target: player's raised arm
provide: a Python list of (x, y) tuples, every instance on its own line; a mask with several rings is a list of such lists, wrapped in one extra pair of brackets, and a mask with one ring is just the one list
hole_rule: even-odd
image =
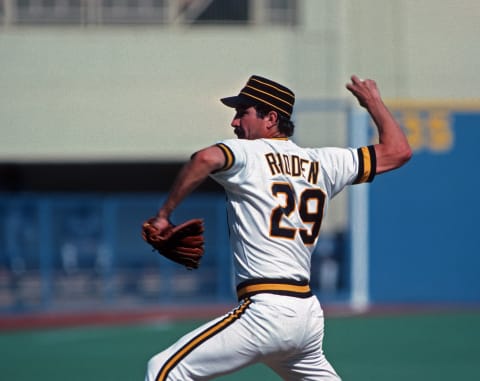
[(375, 81), (370, 79), (362, 80), (354, 75), (351, 78), (351, 82), (346, 85), (347, 89), (356, 97), (360, 105), (368, 111), (374, 122), (378, 130), (379, 138), (379, 143), (375, 145), (376, 161), (377, 165), (376, 172), (378, 174), (398, 168), (407, 162), (412, 157), (412, 151), (405, 135), (400, 127), (384, 103), (378, 89)]

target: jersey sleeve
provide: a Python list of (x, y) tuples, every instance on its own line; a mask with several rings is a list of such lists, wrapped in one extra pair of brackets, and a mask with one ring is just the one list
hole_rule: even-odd
[(221, 168), (210, 175), (214, 180), (225, 186), (228, 184), (240, 183), (244, 179), (247, 165), (246, 156), (247, 156), (243, 146), (233, 139), (228, 139), (216, 143), (216, 146), (221, 149), (225, 157), (225, 165)]
[(220, 142), (215, 145), (219, 148), (220, 148), (223, 153), (225, 157), (225, 165), (216, 172), (219, 172), (227, 171), (230, 169), (234, 166), (235, 162), (235, 157), (234, 153), (230, 147), (226, 144), (222, 142)]
[(322, 169), (325, 174), (325, 185), (330, 196), (333, 197), (341, 191), (346, 185), (359, 184), (373, 181), (376, 170), (376, 160), (375, 151), (373, 146), (366, 146), (357, 149), (349, 148), (330, 148), (322, 149), (319, 160), (321, 164)]
[(374, 146), (365, 146), (357, 149), (358, 161), (358, 173), (356, 178), (352, 184), (358, 184), (368, 182), (372, 182), (375, 176), (376, 172), (376, 158)]

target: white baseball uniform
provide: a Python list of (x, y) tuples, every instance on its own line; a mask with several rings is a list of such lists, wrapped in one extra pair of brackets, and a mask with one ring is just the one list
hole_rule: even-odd
[(330, 200), (347, 185), (372, 181), (375, 174), (375, 152), (373, 147), (352, 148), (302, 148), (285, 138), (252, 140), (230, 139), (217, 143), (226, 156), (226, 166), (211, 175), (226, 190), (230, 240), (233, 256), (239, 306), (224, 316), (205, 324), (182, 338), (178, 342), (152, 358), (149, 362), (146, 381), (169, 381), (206, 380), (228, 373), (257, 362), (263, 362), (286, 380), (340, 380), (339, 376), (328, 362), (322, 350), (324, 323), (323, 311), (317, 298), (312, 293), (309, 286), (311, 256), (319, 235), (321, 222)]

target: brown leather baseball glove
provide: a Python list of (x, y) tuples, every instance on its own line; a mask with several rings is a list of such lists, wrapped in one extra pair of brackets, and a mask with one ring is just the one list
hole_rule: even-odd
[(158, 230), (153, 224), (154, 218), (147, 220), (143, 225), (142, 230), (143, 239), (162, 255), (167, 258), (186, 267), (188, 269), (198, 269), (200, 261), (204, 253), (204, 236), (203, 238), (204, 227), (202, 219), (191, 219), (179, 225), (171, 225), (160, 235)]

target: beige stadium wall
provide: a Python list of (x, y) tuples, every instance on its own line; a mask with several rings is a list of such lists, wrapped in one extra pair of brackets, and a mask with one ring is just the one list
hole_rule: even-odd
[[(480, 63), (479, 24), (480, 6), (477, 0), (425, 1), (401, 0), (323, 1), (305, 0), (300, 3), (301, 24), (298, 28), (236, 27), (200, 27), (184, 28), (162, 27), (6, 28), (0, 31), (0, 160), (4, 162), (29, 161), (184, 160), (194, 151), (219, 139), (233, 137), (229, 123), (233, 113), (218, 102), (219, 97), (236, 93), (251, 73), (266, 75), (289, 85), (295, 90), (299, 99), (349, 97), (343, 86), (351, 73), (376, 79), (386, 98), (462, 99), (479, 97), (480, 79), (477, 73)], [(319, 114), (297, 115), (297, 141), (314, 145), (344, 144), (346, 136), (341, 117)]]
[(2, 138), (0, 142), (0, 160), (7, 160), (96, 160), (115, 159), (138, 160), (174, 160), (183, 159), (194, 150), (219, 138), (234, 136), (229, 128), (230, 112), (220, 105), (218, 98), (236, 92), (251, 72), (288, 80), (287, 54), (278, 54), (286, 51), (288, 35), (280, 31), (265, 31), (257, 35), (255, 44), (240, 30), (226, 30), (220, 29), (175, 31), (170, 29), (121, 28), (117, 29), (100, 28), (96, 29), (44, 29), (8, 31), (0, 35), (0, 78), (1, 88), (0, 119)]

